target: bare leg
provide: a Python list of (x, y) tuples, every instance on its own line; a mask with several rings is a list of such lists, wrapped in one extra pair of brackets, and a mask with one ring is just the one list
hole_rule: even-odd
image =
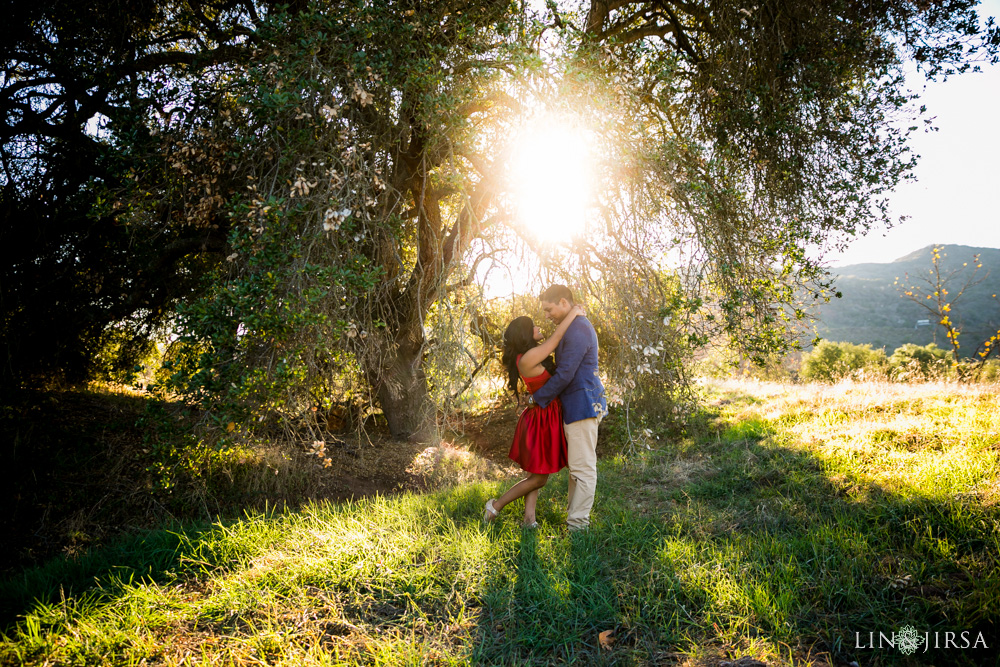
[(494, 510), (498, 512), (505, 506), (514, 500), (528, 495), (534, 492), (534, 497), (532, 501), (532, 513), (534, 510), (534, 500), (537, 499), (537, 491), (547, 484), (548, 475), (531, 473), (528, 478), (522, 480), (513, 486), (498, 499), (492, 502)]
[(536, 522), (536, 504), (539, 493), (539, 489), (535, 489), (524, 496), (524, 510), (523, 525), (528, 526)]

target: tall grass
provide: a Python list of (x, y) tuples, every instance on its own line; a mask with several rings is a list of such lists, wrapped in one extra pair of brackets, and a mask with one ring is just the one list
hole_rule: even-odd
[[(480, 523), (482, 503), (502, 487), (498, 482), (467, 483), (439, 491), (248, 516), (242, 521), (148, 533), (74, 560), (56, 560), (3, 586), (3, 600), (19, 614), (4, 635), (0, 659), (9, 664), (223, 664), (332, 665), (363, 664), (716, 664), (749, 656), (771, 664), (995, 664), (1000, 604), (1000, 509), (997, 496), (999, 420), (994, 391), (981, 387), (840, 384), (820, 388), (747, 383), (712, 386), (690, 437), (649, 441), (654, 449), (635, 459), (603, 460), (592, 529), (581, 534), (563, 531), (566, 473), (553, 478), (538, 504), (539, 531), (521, 531), (515, 507), (488, 529)], [(989, 648), (935, 649), (907, 656), (896, 648), (868, 646), (869, 633), (890, 635), (906, 624), (924, 632), (981, 633)]]

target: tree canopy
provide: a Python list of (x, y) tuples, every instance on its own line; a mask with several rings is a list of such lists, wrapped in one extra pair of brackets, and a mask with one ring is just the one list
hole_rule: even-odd
[[(626, 390), (638, 375), (669, 386), (682, 372), (672, 358), (720, 333), (749, 354), (765, 354), (788, 344), (787, 329), (807, 315), (802, 294), (825, 298), (831, 286), (811, 248), (844, 242), (878, 224), (890, 224), (884, 196), (914, 165), (905, 141), (920, 116), (902, 73), (909, 58), (930, 78), (963, 72), (981, 58), (996, 60), (1000, 32), (977, 16), (974, 2), (802, 2), (771, 0), (752, 5), (692, 1), (551, 3), (540, 12), (521, 3), (486, 1), (261, 2), (225, 0), (125, 3), (27, 5), (13, 19), (0, 90), (5, 262), (2, 286), (6, 384), (20, 384), (61, 372), (78, 379), (91, 371), (95, 350), (117, 331), (140, 343), (168, 324), (192, 354), (176, 367), (175, 387), (229, 410), (293, 409), (338, 395), (367, 395), (378, 403), (398, 436), (420, 431), (444, 393), (426, 378), (430, 367), (449, 370), (458, 389), (492, 352), (496, 328), (483, 309), (482, 275), (491, 264), (530, 262), (589, 296), (607, 349), (623, 356), (607, 372)], [(556, 118), (588, 143), (593, 163), (584, 235), (544, 243), (519, 214), (511, 169), (518, 131), (540, 117)], [(462, 337), (482, 339), (471, 353)]]

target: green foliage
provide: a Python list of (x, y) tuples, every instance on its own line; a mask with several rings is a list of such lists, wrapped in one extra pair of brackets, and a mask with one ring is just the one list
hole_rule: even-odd
[(690, 361), (693, 351), (704, 345), (706, 340), (699, 327), (704, 301), (684, 291), (680, 277), (675, 271), (654, 271), (622, 265), (591, 286), (589, 294), (576, 298), (583, 303), (599, 338), (599, 361), (605, 386), (608, 405), (619, 413), (608, 425), (619, 424), (624, 430), (624, 441), (630, 451), (646, 443), (645, 432), (679, 430), (685, 418), (693, 409), (694, 399), (690, 384)]
[[(209, 276), (203, 297), (179, 309), (178, 329), (183, 353), (169, 384), (195, 400), (205, 401), (218, 410), (240, 412), (307, 407), (314, 394), (330, 400), (328, 383), (336, 380), (332, 372), (348, 372), (354, 362), (340, 348), (339, 342), (349, 335), (360, 335), (355, 325), (348, 322), (341, 307), (370, 290), (380, 272), (361, 255), (344, 248), (339, 261), (319, 262), (317, 257), (305, 258), (306, 252), (318, 239), (297, 226), (299, 210), (293, 208), (279, 220), (272, 218), (255, 234), (240, 226), (229, 237), (233, 251), (247, 258), (238, 273), (230, 265)], [(196, 364), (189, 350), (201, 349)], [(352, 233), (350, 221), (343, 226), (345, 233)]]
[(811, 381), (832, 382), (849, 377), (879, 378), (884, 376), (889, 366), (883, 349), (873, 350), (870, 345), (859, 345), (842, 342), (821, 341), (809, 352), (802, 356), (800, 376), (803, 380)]
[[(203, 257), (221, 249), (221, 235), (209, 229), (175, 228), (163, 224), (173, 205), (158, 186), (144, 190), (146, 199), (161, 197), (138, 216), (122, 194), (138, 189), (137, 180), (155, 143), (147, 119), (163, 108), (182, 109), (169, 92), (199, 78), (212, 61), (191, 59), (190, 49), (204, 38), (206, 29), (190, 11), (144, 0), (128, 3), (98, 1), (84, 6), (60, 0), (46, 3), (21, 3), (7, 14), (3, 56), (9, 67), (0, 84), (0, 111), (3, 115), (0, 149), (4, 167), (0, 174), (0, 243), (6, 254), (0, 269), (0, 295), (4, 310), (0, 323), (0, 346), (7, 361), (0, 370), (0, 383), (5, 389), (57, 382), (82, 383), (92, 379), (124, 379), (172, 313), (174, 304), (191, 293), (210, 260)], [(232, 7), (208, 13), (224, 23), (233, 16)], [(184, 61), (193, 66), (186, 73), (169, 67)]]
[(131, 328), (123, 325), (110, 325), (102, 339), (102, 346), (93, 356), (91, 374), (94, 379), (100, 379), (123, 385), (132, 385), (143, 372), (146, 365), (156, 361), (156, 342), (149, 338), (136, 336)]
[[(257, 33), (269, 46), (256, 52), (239, 79), (229, 83), (223, 101), (204, 105), (204, 118), (166, 129), (176, 143), (186, 145), (207, 126), (231, 146), (245, 173), (244, 192), (227, 200), (230, 225), (227, 262), (206, 278), (202, 297), (180, 308), (179, 328), (184, 344), (205, 347), (197, 364), (171, 381), (187, 395), (216, 412), (241, 418), (271, 410), (290, 416), (334, 400), (381, 401), (395, 433), (423, 417), (424, 377), (432, 370), (438, 405), (447, 403), (457, 386), (441, 375), (467, 341), (461, 340), (462, 322), (441, 317), (452, 303), (441, 289), (453, 262), (442, 257), (444, 238), (431, 238), (427, 220), (410, 214), (426, 189), (452, 189), (463, 184), (461, 174), (444, 161), (449, 144), (464, 139), (471, 126), (456, 110), (480, 92), (492, 75), (465, 61), (458, 73), (459, 58), (481, 58), (509, 33), (501, 8), (450, 16), (457, 42), (425, 34), (429, 22), (442, 19), (440, 6), (402, 14), (385, 2), (314, 7), (306, 13), (271, 13)], [(183, 173), (198, 171), (201, 156), (184, 151), (175, 158)], [(443, 322), (451, 329), (433, 338), (442, 348), (424, 350), (425, 325), (432, 331)], [(412, 140), (413, 159), (400, 142), (400, 126), (416, 123)], [(415, 398), (408, 406), (386, 404), (390, 397)], [(434, 369), (421, 367), (427, 353), (438, 362)], [(448, 201), (426, 207), (450, 209), (457, 202)], [(416, 360), (394, 361), (403, 352)], [(452, 62), (451, 72), (441, 68), (441, 62)], [(420, 172), (403, 175), (404, 166)]]
[[(154, 371), (152, 389), (156, 393), (162, 395), (166, 393), (182, 393), (187, 386), (187, 378), (193, 377), (199, 372), (199, 364), (202, 355), (208, 352), (207, 345), (176, 339), (167, 345), (159, 365)], [(175, 378), (181, 382), (176, 382)]]
[[(963, 378), (983, 382), (995, 382), (999, 376), (1000, 363), (995, 360), (984, 360), (981, 364), (964, 360), (960, 361), (957, 368), (951, 357), (951, 352), (932, 343), (923, 346), (910, 343), (899, 346), (888, 358), (882, 349), (872, 349), (870, 345), (858, 345), (847, 342), (822, 341), (810, 352), (803, 355), (799, 369), (799, 377), (805, 381), (833, 382), (846, 378), (863, 379), (867, 380), (887, 378), (902, 382)], [(709, 364), (708, 369), (716, 368), (719, 364)], [(725, 376), (721, 371), (711, 377)], [(752, 372), (747, 374), (757, 377), (758, 373)], [(777, 377), (764, 377), (773, 380)]]
[[(888, 35), (898, 29), (921, 31), (928, 40), (920, 50), (930, 71), (952, 68), (969, 24), (958, 14), (925, 16), (901, 2), (872, 8), (778, 2), (758, 9), (683, 3), (664, 11), (616, 11), (607, 3), (594, 3), (587, 17), (587, 28), (596, 41), (607, 34), (611, 57), (593, 69), (612, 78), (608, 89), (626, 88), (615, 102), (629, 111), (618, 121), (643, 130), (641, 138), (610, 123), (600, 129), (617, 145), (607, 153), (637, 177), (635, 187), (617, 205), (641, 220), (650, 219), (676, 239), (672, 253), (689, 249), (695, 258), (688, 284), (698, 284), (699, 296), (713, 295), (719, 330), (756, 361), (787, 348), (786, 329), (802, 319), (811, 300), (830, 297), (830, 280), (806, 251), (809, 244), (840, 243), (880, 221), (890, 223), (883, 194), (905, 177), (915, 163), (905, 144), (908, 131), (886, 125), (888, 120), (906, 109), (912, 100), (899, 69), (901, 42)], [(627, 232), (615, 238), (639, 255), (658, 244), (654, 235), (644, 236), (616, 220)], [(655, 33), (669, 48), (661, 48), (640, 38)], [(581, 94), (600, 95), (581, 84)]]
[(1000, 360), (996, 359), (990, 359), (985, 361), (979, 369), (970, 373), (971, 377), (978, 381), (995, 383), (1000, 382)]
[(947, 376), (954, 365), (949, 358), (951, 354), (948, 350), (939, 347), (933, 343), (923, 346), (912, 344), (905, 344), (896, 349), (888, 359), (893, 377), (902, 380), (940, 378)]
[(219, 471), (235, 468), (237, 463), (248, 455), (246, 448), (238, 444), (235, 437), (236, 433), (228, 430), (224, 424), (215, 424), (216, 428), (192, 429), (188, 413), (178, 415), (159, 402), (150, 401), (136, 424), (143, 434), (143, 451), (145, 455), (145, 467), (152, 485), (152, 493), (158, 496), (169, 506), (183, 514), (190, 515), (192, 508), (176, 505), (191, 500), (190, 493), (181, 494), (175, 501), (170, 498), (178, 488), (189, 492), (193, 486), (204, 486), (207, 479)]

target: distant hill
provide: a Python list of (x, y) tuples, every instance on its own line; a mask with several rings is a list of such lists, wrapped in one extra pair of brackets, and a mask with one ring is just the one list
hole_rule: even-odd
[[(928, 312), (904, 297), (893, 283), (897, 277), (900, 283), (925, 287), (924, 278), (931, 278), (933, 245), (886, 263), (865, 263), (832, 268), (832, 273), (836, 276), (835, 289), (842, 293), (842, 297), (821, 306), (818, 312), (817, 332), (824, 339), (884, 347), (889, 355), (897, 347), (905, 343), (925, 344), (936, 341), (941, 347), (949, 347), (944, 329), (932, 319), (930, 326), (919, 326), (917, 322), (931, 318)], [(1000, 249), (953, 245), (943, 245), (941, 264), (942, 275), (957, 271), (948, 286), (949, 297), (954, 297), (974, 269), (973, 256), (979, 254), (982, 266), (976, 278), (986, 277), (980, 284), (970, 287), (953, 306), (951, 318), (963, 332), (960, 341), (963, 355), (972, 354), (978, 344), (1000, 330), (1000, 302), (991, 295), (1000, 295)]]

